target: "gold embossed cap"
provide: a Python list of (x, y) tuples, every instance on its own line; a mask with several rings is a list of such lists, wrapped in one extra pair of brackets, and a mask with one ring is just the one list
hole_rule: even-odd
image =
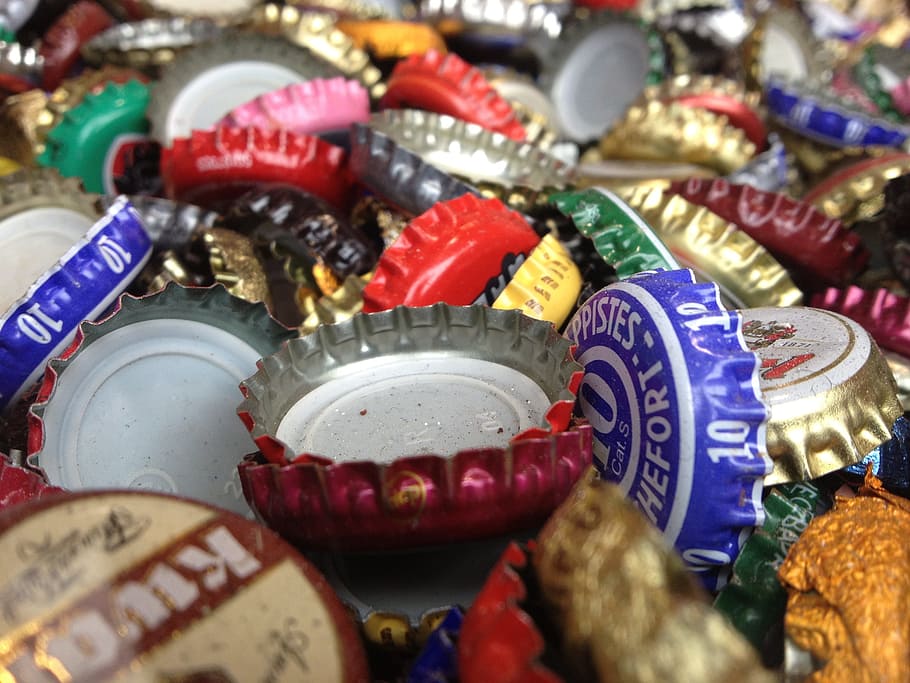
[(759, 383), (764, 398), (771, 408), (771, 418), (767, 427), (768, 452), (774, 462), (774, 469), (765, 479), (765, 486), (815, 478), (858, 462), (872, 449), (891, 438), (891, 426), (902, 413), (894, 379), (886, 361), (867, 331), (855, 322), (839, 314), (807, 307), (777, 308), (768, 307), (742, 310), (744, 341), (762, 360)]
[(784, 267), (763, 247), (742, 230), (708, 210), (657, 188), (634, 187), (616, 189), (617, 194), (642, 216), (679, 260), (705, 280), (715, 282), (724, 296), (736, 307), (748, 307), (772, 305), (781, 306), (798, 305), (802, 300), (802, 293), (795, 285)]

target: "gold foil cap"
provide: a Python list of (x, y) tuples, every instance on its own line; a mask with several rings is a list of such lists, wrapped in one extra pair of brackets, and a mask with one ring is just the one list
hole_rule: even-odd
[(271, 298), (264, 269), (256, 254), (252, 241), (237, 232), (221, 228), (208, 228), (203, 233), (203, 242), (208, 253), (209, 263), (214, 275), (215, 282), (224, 285), (230, 294), (250, 302), (263, 302), (271, 308)]
[[(819, 661), (822, 670), (805, 680), (833, 683), (910, 680), (910, 619), (906, 609), (910, 596), (910, 501), (885, 490), (879, 480), (868, 471), (865, 484), (854, 498), (836, 498), (834, 510), (815, 518), (793, 546), (777, 574), (788, 593), (785, 627), (788, 638)], [(813, 663), (810, 659), (800, 668), (801, 672), (811, 671)]]
[(375, 100), (385, 94), (386, 87), (380, 71), (371, 62), (366, 52), (356, 46), (351, 38), (336, 27), (331, 16), (323, 13), (301, 11), (293, 6), (269, 4), (257, 7), (249, 23), (254, 29), (272, 35), (280, 35), (292, 43), (308, 49), (322, 59), (338, 68), (343, 74), (360, 82), (370, 93)]
[(765, 486), (815, 478), (858, 462), (872, 449), (891, 438), (891, 426), (902, 413), (895, 382), (887, 363), (870, 335), (859, 325), (845, 316), (815, 308), (796, 307), (792, 308), (758, 308), (742, 311), (744, 340), (761, 360), (759, 382), (763, 396), (772, 411), (767, 427), (767, 447), (775, 468), (765, 478)]
[(339, 288), (329, 295), (318, 298), (313, 297), (304, 297), (298, 300), (298, 304), (306, 317), (299, 327), (300, 337), (316, 331), (321, 325), (338, 323), (348, 319), (361, 312), (363, 304), (363, 289), (371, 277), (371, 273), (364, 276), (348, 276)]
[(48, 102), (48, 95), (40, 89), (34, 89), (6, 98), (0, 106), (0, 154), (21, 164), (31, 164), (44, 147), (44, 135), (39, 133), (39, 128), (44, 122), (42, 117), (46, 115), (46, 109)]
[(731, 125), (727, 118), (704, 110), (673, 103), (651, 101), (644, 105), (632, 105), (624, 118), (600, 140), (599, 149), (605, 159), (630, 159), (675, 162), (685, 162), (707, 166), (722, 174), (730, 173), (742, 166), (756, 154), (756, 148), (742, 130)]
[[(554, 609), (559, 632), (563, 635), (565, 659), (590, 680), (637, 683), (672, 680), (717, 683), (734, 680), (770, 682), (773, 678), (761, 668), (755, 652), (722, 615), (707, 603), (705, 595), (654, 526), (626, 499), (618, 486), (588, 477), (582, 478), (539, 535), (533, 562), (545, 602)], [(589, 662), (593, 672), (583, 670)]]
[(778, 306), (798, 305), (802, 300), (802, 294), (783, 267), (759, 244), (746, 233), (708, 210), (656, 188), (643, 187), (616, 191), (651, 226), (663, 242), (684, 265), (691, 268), (704, 280), (715, 282), (725, 297), (737, 308), (773, 305)]

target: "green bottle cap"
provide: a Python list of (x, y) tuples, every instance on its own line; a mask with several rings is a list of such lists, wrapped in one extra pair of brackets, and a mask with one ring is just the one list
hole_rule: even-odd
[(730, 583), (719, 593), (714, 604), (755, 647), (760, 649), (773, 626), (783, 618), (787, 596), (777, 577), (778, 570), (790, 549), (814, 517), (821, 493), (817, 487), (806, 482), (776, 486), (763, 500), (766, 517), (764, 524), (748, 539), (733, 566), (733, 576)]
[(128, 190), (135, 192), (136, 188), (118, 188), (114, 179), (128, 171), (137, 147), (148, 142), (149, 121), (145, 118), (150, 96), (147, 86), (137, 81), (130, 81), (124, 84), (109, 83), (100, 93), (88, 94), (80, 105), (68, 111), (48, 135), (45, 151), (37, 158), (38, 164), (57, 168), (64, 177), (80, 177), (88, 192), (115, 194)]
[(608, 189), (594, 188), (585, 190), (561, 192), (550, 195), (548, 201), (556, 206), (560, 212), (571, 218), (579, 232), (591, 239), (597, 251), (605, 261), (614, 267), (619, 277), (624, 279), (639, 272), (661, 268), (675, 270), (682, 267), (658, 236), (636, 211)]
[(853, 69), (853, 76), (866, 95), (878, 108), (882, 116), (888, 119), (900, 122), (905, 121), (894, 105), (893, 99), (883, 83), (882, 79), (877, 70), (877, 60), (870, 46), (863, 51), (862, 56)]

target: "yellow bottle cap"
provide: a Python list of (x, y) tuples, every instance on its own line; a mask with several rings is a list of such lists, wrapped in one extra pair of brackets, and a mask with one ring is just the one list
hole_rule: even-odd
[(506, 310), (517, 309), (530, 317), (551, 322), (557, 327), (561, 327), (576, 303), (582, 284), (581, 274), (562, 244), (550, 234), (543, 237), (493, 304), (493, 308)]

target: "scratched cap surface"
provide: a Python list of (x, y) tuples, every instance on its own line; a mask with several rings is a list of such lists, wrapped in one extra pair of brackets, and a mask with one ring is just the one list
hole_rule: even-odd
[(246, 681), (343, 682), (368, 681), (364, 653), (350, 617), (320, 573), (289, 546), (265, 528), (225, 511), (199, 503), (159, 494), (113, 491), (61, 495), (15, 506), (0, 516), (0, 549), (6, 562), (0, 585), (0, 634), (5, 645), (0, 656), (0, 677), (6, 681), (63, 681), (100, 683), (108, 680), (129, 681), (239, 683)]

